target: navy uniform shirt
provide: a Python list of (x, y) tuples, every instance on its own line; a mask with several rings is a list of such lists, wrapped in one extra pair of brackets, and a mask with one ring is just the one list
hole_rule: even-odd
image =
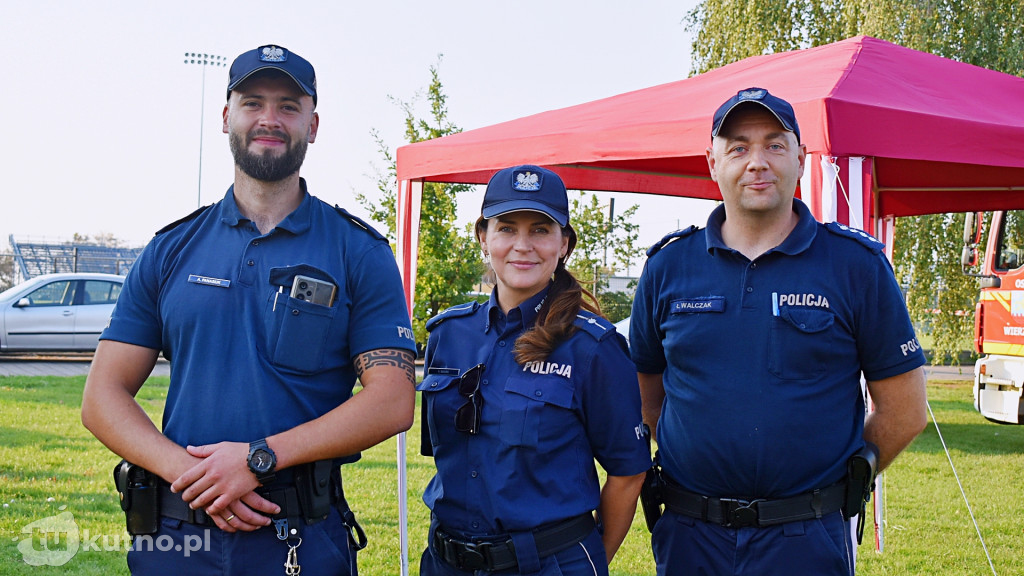
[[(152, 239), (132, 268), (103, 338), (160, 350), (171, 362), (171, 380), (163, 417), (163, 433), (180, 445), (198, 445), (224, 441), (246, 442), (269, 436), (319, 417), (350, 398), (356, 378), (353, 361), (358, 354), (380, 348), (415, 349), (397, 266), (387, 241), (359, 221), (309, 195), (302, 180), (303, 199), (299, 207), (267, 234), (261, 234), (252, 222), (241, 216), (231, 188), (222, 200)], [(296, 274), (326, 281), (337, 286), (337, 294), (330, 308), (289, 297)]]
[[(642, 473), (651, 465), (647, 445), (641, 434), (640, 400), (634, 364), (629, 359), (624, 340), (609, 322), (582, 310), (575, 325), (580, 329), (558, 346), (543, 363), (517, 365), (512, 352), (515, 341), (532, 324), (547, 293), (546, 289), (504, 315), (493, 296), (488, 304), (472, 303), (450, 309), (431, 321), (425, 360), (425, 376), (418, 388), (423, 392), (437, 472), (422, 497), (436, 518), (447, 530), (473, 537), (534, 529), (543, 524), (563, 520), (598, 508), (600, 487), (594, 459), (611, 475), (626, 476)], [(467, 400), (458, 392), (458, 376), (480, 363), (485, 364), (480, 388), (483, 394), (482, 423), (477, 435), (455, 430), (455, 413)]]
[(686, 488), (705, 495), (744, 498), (780, 498), (828, 486), (844, 478), (847, 458), (863, 446), (864, 403), (860, 383), (861, 371), (867, 380), (879, 380), (907, 372), (925, 363), (898, 286), (880, 243), (862, 232), (815, 221), (802, 201), (793, 200), (800, 221), (784, 242), (752, 261), (723, 244), (724, 205), (714, 210), (703, 233), (693, 229), (668, 236), (659, 249), (652, 248), (638, 287), (631, 320), (630, 347), (639, 372), (663, 375), (665, 398), (657, 431), (659, 452), (666, 473)]

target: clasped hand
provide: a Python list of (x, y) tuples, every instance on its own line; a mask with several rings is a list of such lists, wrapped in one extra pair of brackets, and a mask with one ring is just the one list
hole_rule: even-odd
[(186, 447), (190, 455), (200, 459), (198, 463), (179, 476), (171, 485), (171, 491), (181, 494), (182, 499), (194, 510), (202, 509), (224, 532), (253, 531), (271, 524), (269, 516), (281, 511), (277, 505), (254, 492), (260, 484), (247, 466), (248, 444), (236, 442), (222, 442), (216, 444)]

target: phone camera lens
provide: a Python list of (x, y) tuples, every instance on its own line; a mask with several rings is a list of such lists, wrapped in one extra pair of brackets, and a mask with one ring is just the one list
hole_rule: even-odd
[(307, 282), (303, 281), (299, 283), (299, 287), (301, 290), (305, 290), (309, 287), (308, 286)]

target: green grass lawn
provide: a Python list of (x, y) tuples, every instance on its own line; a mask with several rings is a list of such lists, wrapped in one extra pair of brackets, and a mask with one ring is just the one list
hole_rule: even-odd
[[(57, 574), (127, 574), (123, 550), (103, 550), (123, 543), (124, 525), (111, 480), (111, 469), (118, 460), (79, 424), (80, 396), (85, 377), (0, 377), (0, 548), (0, 574), (36, 575)], [(885, 474), (886, 502), (885, 552), (874, 553), (870, 523), (858, 556), (859, 575), (983, 575), (992, 573), (934, 426), (930, 426)], [(973, 410), (970, 384), (932, 382), (929, 386), (929, 399), (999, 575), (1024, 574), (1024, 508), (1019, 501), (1024, 482), (1024, 427), (1001, 426), (987, 422)], [(400, 573), (396, 460), (397, 441), (393, 439), (365, 453), (361, 461), (344, 469), (346, 493), (370, 539), (370, 546), (360, 554), (360, 572), (365, 576), (393, 576)], [(25, 562), (26, 526), (35, 521), (57, 515), (72, 519), (82, 535), (87, 529), (94, 540), (62, 566), (31, 566)], [(419, 555), (425, 543), (428, 515), (419, 497), (432, 474), (432, 460), (419, 456), (418, 422), (410, 434), (407, 448), (410, 556), (411, 573), (416, 575)], [(636, 576), (654, 574), (647, 533), (640, 513), (612, 568), (612, 574)], [(143, 388), (139, 400), (157, 422), (167, 388), (167, 378), (153, 378)], [(51, 544), (50, 550), (68, 550), (66, 541)]]

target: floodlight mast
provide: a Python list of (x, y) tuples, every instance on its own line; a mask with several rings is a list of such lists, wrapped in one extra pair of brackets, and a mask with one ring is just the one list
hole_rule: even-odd
[(188, 65), (198, 65), (202, 67), (202, 82), (200, 112), (199, 157), (198, 175), (197, 196), (197, 208), (201, 207), (202, 156), (205, 97), (205, 74), (207, 66), (222, 67), (227, 67), (227, 58), (219, 55), (203, 53), (186, 52), (185, 55), (184, 63)]

